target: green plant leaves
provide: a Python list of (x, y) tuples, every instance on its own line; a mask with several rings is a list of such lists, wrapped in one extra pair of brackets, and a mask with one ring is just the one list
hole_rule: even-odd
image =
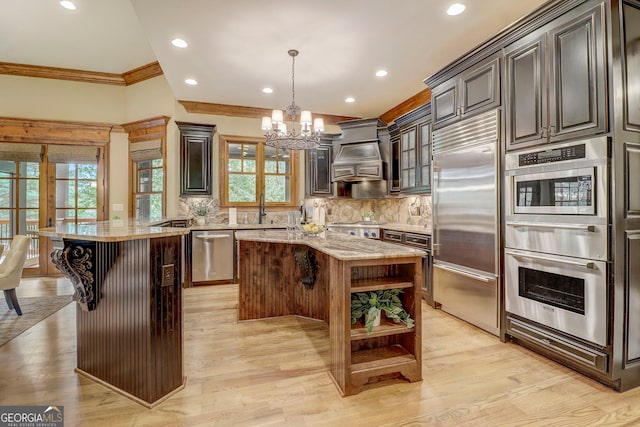
[(401, 300), (399, 296), (403, 291), (402, 289), (389, 289), (385, 290), (364, 292), (356, 292), (351, 295), (351, 323), (354, 324), (366, 313), (368, 314), (365, 324), (368, 334), (371, 334), (375, 317), (384, 311), (386, 318), (393, 320), (396, 323), (403, 323), (409, 328), (415, 327), (415, 322), (404, 308)]

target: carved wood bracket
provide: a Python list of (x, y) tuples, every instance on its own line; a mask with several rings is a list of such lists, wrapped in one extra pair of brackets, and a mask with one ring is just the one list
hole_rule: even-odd
[(314, 253), (307, 246), (295, 246), (294, 253), (296, 262), (300, 268), (302, 274), (300, 279), (305, 288), (309, 290), (313, 289), (316, 281), (317, 263)]
[[(117, 245), (114, 250), (102, 251), (102, 246), (110, 245), (107, 243), (71, 240), (64, 239), (64, 248), (54, 250), (51, 255), (52, 262), (58, 269), (72, 281), (75, 291), (73, 298), (80, 306), (83, 311), (90, 311), (95, 310), (100, 299), (100, 288), (105, 275), (117, 255)], [(97, 274), (97, 262), (104, 265)], [(99, 249), (102, 259), (97, 259)]]

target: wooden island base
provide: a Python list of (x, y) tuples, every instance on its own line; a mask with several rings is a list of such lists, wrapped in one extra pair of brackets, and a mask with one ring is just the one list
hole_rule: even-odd
[[(276, 238), (253, 240), (248, 233), (238, 233), (239, 269), (239, 294), (238, 317), (239, 321), (294, 315), (321, 320), (328, 324), (330, 332), (330, 375), (343, 397), (359, 393), (365, 384), (400, 376), (411, 382), (422, 380), (421, 367), (421, 313), (420, 308), (421, 256), (414, 251), (401, 255), (384, 251), (376, 257), (370, 253), (360, 254), (354, 250), (352, 256), (339, 258), (333, 255), (331, 240), (289, 241)], [(403, 306), (416, 321), (412, 329), (385, 319), (368, 335), (362, 322), (351, 325), (351, 293), (402, 288), (401, 298)], [(394, 246), (379, 241), (368, 241), (372, 245), (388, 245), (381, 248), (391, 250)], [(260, 235), (281, 236), (280, 232), (270, 231)], [(338, 245), (343, 256), (345, 247)]]

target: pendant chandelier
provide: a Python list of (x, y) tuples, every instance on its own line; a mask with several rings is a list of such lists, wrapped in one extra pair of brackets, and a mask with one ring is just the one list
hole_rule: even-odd
[[(286, 114), (291, 117), (291, 129), (287, 130), (287, 126), (284, 120), (284, 114), (282, 110), (273, 110), (271, 118), (267, 117), (263, 117), (262, 122), (262, 130), (266, 131), (265, 135), (266, 139), (265, 144), (277, 148), (299, 150), (312, 149), (316, 148), (319, 144), (320, 135), (324, 128), (323, 118), (317, 118), (313, 121), (311, 112), (306, 110), (301, 111), (300, 107), (295, 104), (295, 76), (294, 72), (295, 64), (295, 58), (300, 52), (292, 49), (287, 52), (292, 59), (292, 102), (286, 109)], [(299, 125), (300, 131), (296, 131), (295, 122), (297, 116), (300, 117)]]

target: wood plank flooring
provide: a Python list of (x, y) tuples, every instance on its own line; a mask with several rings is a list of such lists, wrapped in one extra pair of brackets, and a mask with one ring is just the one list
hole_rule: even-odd
[[(64, 405), (66, 426), (448, 426), (543, 426), (640, 425), (640, 388), (620, 394), (517, 345), (502, 343), (496, 338), (447, 314), (423, 305), (423, 381), (416, 383), (398, 381), (368, 386), (358, 395), (342, 399), (328, 375), (329, 347), (328, 328), (321, 322), (292, 317), (237, 323), (237, 285), (195, 287), (185, 290), (185, 372), (188, 377), (186, 388), (165, 402), (149, 410), (75, 373), (76, 357), (75, 330), (75, 305), (69, 305), (0, 348), (0, 405)], [(24, 279), (18, 290), (18, 297), (72, 293), (72, 285), (65, 279)], [(2, 300), (0, 310), (7, 310)]]

